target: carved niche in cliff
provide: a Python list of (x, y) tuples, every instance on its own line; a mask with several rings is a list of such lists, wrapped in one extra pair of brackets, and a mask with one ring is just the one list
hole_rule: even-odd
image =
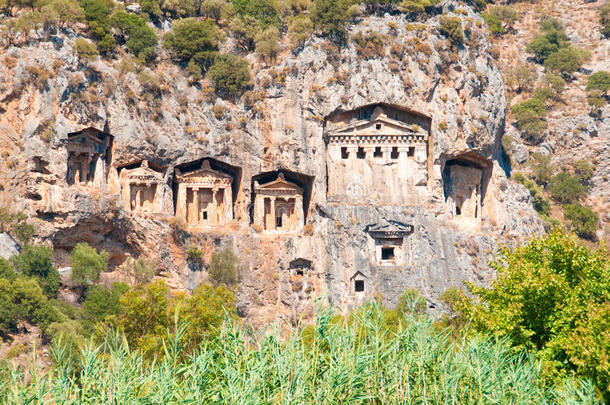
[(330, 202), (357, 204), (371, 203), (376, 204), (399, 204), (411, 202), (416, 194), (416, 187), (427, 186), (431, 118), (425, 115), (401, 106), (384, 103), (375, 103), (347, 111), (337, 110), (325, 118), (325, 139), (327, 147), (327, 173), (328, 177), (327, 196)]
[(380, 223), (369, 225), (365, 228), (372, 240), (372, 249), (374, 249), (374, 255), (376, 266), (402, 266), (406, 264), (407, 255), (404, 247), (406, 237), (413, 233), (414, 227), (411, 225), (393, 221), (382, 220)]
[(133, 212), (142, 214), (147, 213), (163, 213), (164, 178), (163, 174), (164, 168), (151, 165), (146, 159), (141, 161), (120, 167), (119, 168), (119, 183), (121, 187), (121, 193), (125, 208), (126, 207)]
[(189, 227), (193, 228), (225, 225), (233, 219), (233, 203), (237, 192), (241, 170), (237, 168), (210, 158), (200, 159), (200, 160), (177, 166), (175, 170), (175, 181), (176, 217), (185, 220)]
[(292, 231), (302, 228), (305, 222), (311, 196), (313, 177), (286, 170), (280, 170), (258, 174), (252, 178), (253, 184), (252, 188), (253, 194), (252, 223), (266, 231)]
[(443, 182), (446, 205), (452, 218), (464, 223), (479, 223), (483, 214), (483, 207), (487, 187), (491, 174), (492, 165), (490, 161), (484, 158), (475, 152), (468, 152), (446, 161), (443, 173)]
[(76, 132), (69, 133), (66, 145), (68, 153), (67, 166), (67, 180), (68, 184), (87, 184), (97, 186), (105, 185), (107, 173), (107, 167), (112, 158), (112, 152), (113, 136), (93, 127), (89, 127)]

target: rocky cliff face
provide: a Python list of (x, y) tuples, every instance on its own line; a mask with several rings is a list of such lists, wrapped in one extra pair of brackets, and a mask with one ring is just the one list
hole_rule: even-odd
[[(213, 251), (228, 247), (239, 255), (244, 273), (238, 294), (238, 311), (257, 322), (279, 317), (295, 320), (311, 314), (314, 297), (320, 296), (346, 310), (375, 294), (392, 304), (406, 288), (418, 288), (432, 308), (439, 306), (438, 295), (450, 286), (458, 286), (465, 280), (486, 283), (492, 276), (486, 262), (497, 245), (543, 230), (530, 204), (528, 191), (506, 179), (500, 149), (506, 106), (502, 77), (489, 54), (489, 39), (479, 16), (454, 2), (443, 2), (443, 12), (460, 17), (467, 35), (465, 45), (453, 49), (439, 30), (438, 17), (433, 16), (423, 24), (414, 24), (402, 16), (368, 17), (352, 28), (352, 33), (374, 31), (384, 35), (384, 45), (372, 55), (363, 55), (354, 43), (340, 49), (322, 38), (314, 38), (297, 52), (281, 55), (273, 66), (262, 65), (251, 55), (250, 60), (254, 75), (253, 89), (235, 104), (214, 97), (204, 83), (192, 83), (177, 66), (160, 60), (155, 71), (133, 72), (125, 61), (98, 61), (83, 67), (72, 54), (73, 37), (66, 36), (20, 48), (10, 48), (1, 56), (0, 73), (5, 85), (0, 89), (0, 159), (7, 169), (0, 174), (4, 200), (26, 208), (37, 217), (42, 239), (54, 244), (59, 264), (67, 265), (69, 250), (80, 240), (111, 252), (111, 264), (116, 270), (131, 256), (156, 260), (160, 275), (175, 289), (191, 289), (208, 278), (206, 266)], [(428, 181), (418, 189), (417, 198), (393, 206), (362, 204), (327, 200), (327, 167), (329, 160), (325, 138), (325, 117), (337, 110), (348, 110), (378, 102), (403, 106), (431, 117), (427, 161)], [(115, 136), (108, 178), (117, 178), (117, 168), (143, 158), (166, 169), (163, 176), (170, 184), (175, 166), (208, 156), (242, 170), (230, 224), (195, 233), (171, 215), (142, 215), (129, 212), (114, 184), (97, 187), (67, 184), (66, 134), (90, 125)], [(251, 225), (253, 176), (283, 169), (313, 178), (304, 226), (289, 232), (265, 232)], [(447, 169), (453, 163), (481, 169), (479, 214), (469, 219), (457, 216)], [(400, 232), (400, 262), (389, 267), (383, 263), (374, 230), (383, 233)], [(202, 270), (188, 266), (185, 251), (194, 245), (206, 251)], [(381, 183), (392, 179), (373, 178)]]

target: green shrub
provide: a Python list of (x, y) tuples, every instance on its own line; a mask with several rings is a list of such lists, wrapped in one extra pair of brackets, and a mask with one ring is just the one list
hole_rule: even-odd
[(569, 45), (569, 41), (560, 22), (554, 19), (549, 19), (541, 21), (540, 25), (542, 33), (538, 34), (527, 46), (526, 51), (534, 55), (538, 62), (543, 63), (552, 54)]
[(462, 45), (465, 39), (460, 18), (458, 17), (444, 16), (440, 16), (439, 21), (440, 24), (439, 29), (441, 33), (448, 37), (452, 44), (457, 46)]
[(235, 287), (241, 278), (241, 265), (237, 256), (229, 249), (226, 249), (221, 252), (215, 252), (212, 256), (209, 268), (208, 270), (210, 278), (215, 285), (223, 284), (230, 288)]
[(279, 40), (280, 42), (280, 33), (276, 26), (271, 26), (260, 33), (256, 36), (255, 41), (255, 46), (256, 52), (266, 59), (271, 60), (275, 59), (276, 56), (280, 49)]
[(77, 38), (74, 43), (74, 50), (76, 55), (81, 59), (89, 61), (93, 61), (99, 54), (97, 48), (94, 44), (87, 40), (83, 38)]
[(506, 32), (505, 28), (501, 19), (494, 15), (490, 13), (481, 13), (481, 16), (485, 21), (488, 26), (490, 32), (494, 35), (500, 35)]
[(576, 175), (584, 186), (588, 185), (593, 175), (595, 168), (589, 161), (582, 159), (574, 162), (573, 167)]
[(302, 46), (309, 37), (313, 31), (313, 24), (309, 16), (305, 15), (297, 15), (292, 18), (289, 22), (288, 27), (288, 32), (287, 34), (293, 49), (296, 49)]
[(169, 32), (164, 35), (163, 40), (164, 47), (169, 50), (176, 59), (186, 62), (190, 61), (196, 54), (203, 52), (216, 51), (220, 41), (223, 37), (221, 32), (212, 20), (206, 20), (202, 21), (194, 18), (187, 18), (176, 21)]
[(544, 155), (538, 152), (535, 152), (530, 155), (528, 163), (531, 169), (532, 173), (532, 177), (535, 182), (539, 185), (546, 187), (553, 176), (554, 168), (551, 164), (551, 155)]
[(561, 96), (564, 91), (566, 86), (566, 82), (560, 75), (553, 73), (547, 73), (544, 77), (543, 83), (545, 88), (547, 88), (552, 99), (557, 101), (561, 100)]
[[(96, 41), (99, 51), (104, 54), (110, 53), (113, 49), (115, 45), (115, 41), (112, 34), (112, 24), (109, 17), (114, 8), (114, 2), (111, 0), (82, 0), (79, 4), (83, 7), (85, 14), (85, 18), (89, 23), (89, 27), (92, 38)], [(91, 55), (90, 51), (84, 56)]]
[(593, 74), (588, 77), (588, 81), (586, 89), (588, 92), (588, 103), (595, 107), (601, 108), (605, 105), (608, 98), (608, 91), (610, 91), (610, 72), (604, 71), (600, 71)]
[(119, 298), (130, 289), (125, 283), (113, 283), (112, 288), (108, 289), (102, 285), (93, 285), (86, 292), (82, 307), (83, 311), (83, 326), (86, 332), (90, 333), (94, 332), (94, 328), (95, 324), (105, 321), (108, 316), (118, 316), (120, 312)]
[(347, 33), (346, 27), (351, 17), (348, 12), (349, 8), (352, 4), (351, 0), (314, 0), (313, 9), (311, 15), (311, 19), (316, 29), (320, 30), (324, 34), (329, 36), (331, 40), (340, 43), (344, 41)]
[(542, 188), (538, 186), (535, 182), (531, 180), (526, 178), (523, 174), (519, 173), (515, 173), (513, 176), (513, 180), (525, 186), (528, 190), (532, 198), (532, 205), (536, 212), (542, 216), (547, 217), (551, 214), (551, 206), (549, 201), (544, 194)]
[(510, 88), (517, 92), (526, 91), (531, 90), (534, 86), (538, 77), (538, 74), (536, 70), (535, 66), (529, 63), (524, 63), (518, 65), (512, 69), (507, 72), (506, 83)]
[(578, 177), (572, 175), (566, 172), (562, 172), (552, 177), (549, 183), (549, 191), (554, 199), (559, 202), (565, 204), (574, 202), (585, 195), (587, 191), (586, 187), (582, 185)]
[(75, 284), (83, 288), (94, 282), (98, 282), (100, 273), (107, 269), (109, 254), (105, 251), (97, 252), (96, 249), (85, 243), (78, 243), (72, 251), (71, 256), (72, 272), (71, 277)]
[(269, 25), (280, 25), (280, 18), (277, 1), (273, 0), (232, 0), (235, 10), (238, 14), (251, 16), (258, 20), (265, 28)]
[(491, 33), (495, 35), (500, 35), (506, 32), (506, 28), (512, 26), (519, 16), (517, 12), (512, 8), (508, 6), (494, 6), (486, 13), (481, 13), (481, 15), (484, 19), (488, 25)]
[(564, 76), (570, 75), (579, 69), (582, 64), (588, 59), (588, 52), (573, 46), (569, 46), (560, 49), (557, 51), (549, 55), (545, 60), (544, 64), (547, 71), (560, 74)]
[(111, 20), (113, 26), (117, 31), (123, 42), (126, 42), (129, 52), (146, 60), (150, 60), (154, 55), (157, 42), (157, 37), (154, 31), (146, 25), (146, 21), (142, 18), (136, 15), (119, 10), (113, 15)]
[(0, 258), (0, 279), (6, 279), (10, 281), (14, 280), (17, 276), (14, 269), (13, 265), (8, 261), (2, 258)]
[(405, 12), (408, 13), (416, 14), (425, 12), (427, 7), (430, 7), (438, 3), (441, 0), (403, 0), (400, 4), (401, 9)]
[(580, 238), (595, 240), (595, 232), (598, 227), (599, 220), (598, 216), (591, 208), (575, 204), (566, 204), (563, 208), (564, 217), (570, 221), (570, 229), (576, 233)]
[(582, 245), (571, 235), (559, 229), (546, 236), (532, 239), (526, 244), (515, 249), (503, 248), (495, 260), (489, 264), (496, 270), (496, 277), (489, 288), (468, 285), (475, 298), (470, 309), (465, 310), (465, 316), (473, 319), (472, 326), (481, 332), (508, 337), (515, 347), (532, 349), (542, 361), (543, 372), (552, 380), (557, 381), (574, 373), (578, 376), (591, 379), (603, 394), (607, 402), (610, 398), (610, 364), (603, 359), (610, 348), (608, 334), (610, 327), (610, 264), (608, 252), (602, 248), (588, 248)]
[(55, 297), (59, 291), (60, 285), (60, 276), (52, 261), (53, 253), (52, 248), (41, 245), (39, 246), (26, 246), (20, 254), (11, 259), (16, 270), (25, 276), (34, 278), (38, 281), (45, 295), (49, 297)]
[(516, 125), (521, 131), (525, 135), (524, 139), (530, 144), (539, 144), (543, 139), (543, 134), (547, 127), (547, 124), (544, 118), (546, 114), (546, 108), (543, 101), (537, 98), (532, 98), (516, 105), (515, 105), (510, 109), (516, 121)]
[(210, 68), (207, 76), (211, 81), (214, 88), (217, 94), (223, 97), (231, 98), (235, 98), (241, 95), (247, 88), (251, 81), (250, 69), (246, 60), (240, 57), (233, 55), (219, 55), (216, 59), (214, 63)]
[(76, 23), (85, 20), (85, 14), (84, 10), (76, 0), (52, 0), (43, 7), (51, 7), (53, 11), (57, 14), (58, 25), (61, 27), (72, 27)]

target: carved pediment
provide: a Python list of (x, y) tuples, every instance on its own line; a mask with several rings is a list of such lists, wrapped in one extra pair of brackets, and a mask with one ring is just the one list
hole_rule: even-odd
[(425, 130), (421, 129), (400, 121), (391, 119), (384, 116), (379, 116), (375, 119), (370, 121), (368, 120), (358, 120), (334, 131), (334, 134), (340, 135), (341, 134), (351, 134), (355, 131), (362, 131), (364, 132), (370, 129), (376, 130), (372, 127), (376, 125), (381, 124), (385, 126), (402, 132), (406, 134), (415, 134), (420, 133), (425, 134)]
[(379, 223), (371, 224), (366, 227), (364, 231), (368, 232), (373, 239), (389, 239), (402, 238), (411, 234), (414, 230), (414, 226), (410, 224), (406, 224), (395, 221), (389, 221), (383, 220)]
[(283, 173), (280, 173), (277, 179), (268, 183), (261, 185), (257, 183), (255, 185), (255, 191), (267, 192), (278, 191), (283, 191), (301, 194), (303, 194), (303, 189), (295, 184), (290, 182), (286, 180)]
[(177, 169), (177, 177), (181, 182), (185, 182), (189, 183), (193, 182), (198, 183), (204, 183), (217, 184), (215, 183), (230, 184), (234, 178), (232, 176), (227, 174), (220, 171), (215, 170), (210, 167), (210, 161), (204, 160), (200, 169), (195, 170), (182, 174)]

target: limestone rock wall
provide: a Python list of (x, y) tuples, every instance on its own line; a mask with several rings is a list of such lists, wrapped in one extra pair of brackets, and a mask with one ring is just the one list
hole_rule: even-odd
[[(191, 289), (208, 278), (205, 268), (213, 251), (227, 247), (234, 250), (242, 260), (244, 277), (238, 292), (238, 310), (253, 319), (263, 322), (279, 315), (293, 320), (311, 313), (314, 297), (320, 296), (346, 310), (366, 298), (378, 294), (391, 304), (407, 288), (418, 288), (432, 307), (438, 307), (438, 293), (465, 280), (487, 283), (492, 275), (485, 261), (497, 244), (542, 231), (524, 188), (507, 180), (500, 162), (500, 140), (503, 132), (506, 104), (502, 79), (489, 53), (489, 41), (478, 15), (450, 0), (440, 6), (448, 14), (458, 7), (467, 36), (466, 45), (452, 50), (439, 32), (437, 15), (420, 25), (400, 16), (368, 17), (352, 28), (352, 33), (374, 31), (384, 34), (387, 45), (373, 58), (359, 54), (353, 43), (340, 49), (322, 38), (314, 38), (296, 53), (284, 54), (273, 67), (260, 66), (253, 55), (250, 59), (255, 75), (249, 101), (235, 104), (212, 97), (201, 87), (193, 85), (177, 66), (161, 61), (156, 72), (160, 84), (154, 87), (117, 63), (97, 61), (85, 68), (73, 56), (72, 38), (64, 38), (63, 45), (41, 43), (22, 48), (10, 48), (2, 56), (15, 64), (0, 64), (0, 74), (7, 84), (0, 92), (0, 137), (18, 155), (20, 164), (0, 175), (0, 181), (17, 206), (23, 206), (40, 219), (41, 239), (50, 241), (59, 251), (58, 261), (65, 265), (69, 249), (81, 240), (110, 251), (113, 266), (120, 266), (128, 258), (142, 255), (159, 263), (160, 274), (173, 288)], [(162, 217), (139, 216), (124, 209), (119, 193), (111, 187), (67, 186), (65, 141), (68, 133), (88, 126), (102, 128), (114, 136), (112, 168), (140, 159), (171, 169), (177, 165), (208, 156), (241, 169), (240, 185), (233, 208), (233, 220), (222, 229), (191, 233), (169, 215)], [(324, 138), (324, 117), (339, 108), (346, 110), (378, 101), (406, 106), (431, 117), (427, 164), (428, 179), (421, 197), (388, 207), (327, 201), (327, 149)], [(304, 227), (286, 234), (268, 234), (250, 226), (253, 176), (282, 168), (314, 178)], [(463, 227), (456, 223), (445, 199), (442, 175), (446, 160), (469, 152), (489, 165), (488, 184), (481, 221), (475, 227)], [(363, 229), (385, 219), (414, 225), (414, 232), (405, 238), (405, 265), (387, 270), (376, 265), (369, 234)], [(185, 250), (194, 245), (205, 250), (204, 269), (194, 270), (187, 263)], [(42, 86), (33, 85), (28, 65), (56, 71)], [(353, 292), (353, 280), (365, 280), (365, 296)], [(295, 263), (310, 263), (302, 270)]]

